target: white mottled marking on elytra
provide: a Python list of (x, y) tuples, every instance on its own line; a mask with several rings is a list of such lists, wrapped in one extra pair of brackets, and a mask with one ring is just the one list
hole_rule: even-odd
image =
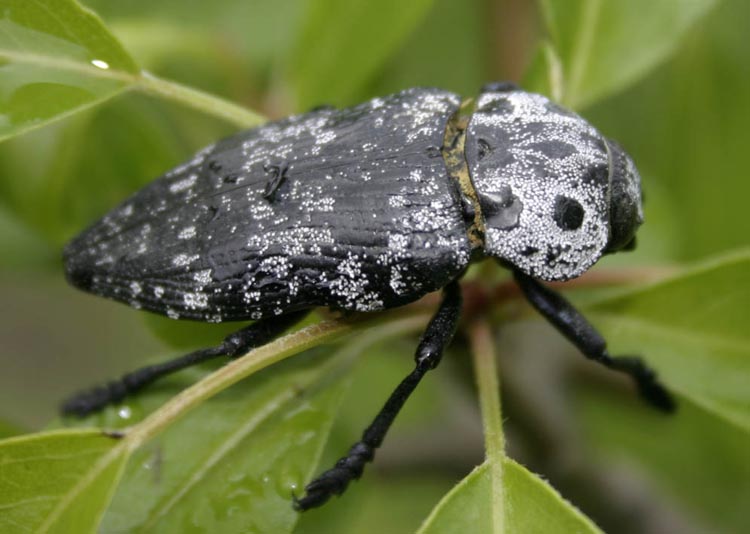
[(175, 267), (182, 267), (187, 266), (199, 259), (200, 256), (196, 254), (195, 255), (179, 254), (173, 258), (172, 263)]
[(206, 286), (211, 282), (212, 278), (212, 269), (206, 269), (196, 272), (193, 276), (194, 280), (201, 286)]
[(184, 228), (180, 231), (178, 235), (178, 239), (182, 239), (182, 240), (195, 238), (196, 234), (196, 227), (194, 226), (189, 226)]
[(208, 307), (208, 296), (204, 293), (185, 293), (183, 297), (184, 303), (187, 308), (192, 310), (199, 309), (204, 309)]
[(176, 193), (184, 191), (194, 186), (198, 178), (196, 174), (189, 175), (189, 176), (170, 185), (169, 190), (172, 193)]

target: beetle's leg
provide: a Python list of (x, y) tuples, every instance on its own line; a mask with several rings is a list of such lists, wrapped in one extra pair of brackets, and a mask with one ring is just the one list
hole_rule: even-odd
[(138, 369), (104, 385), (77, 394), (65, 401), (61, 407), (62, 414), (84, 416), (102, 409), (108, 405), (119, 402), (160, 378), (175, 372), (211, 359), (222, 357), (235, 357), (243, 354), (255, 347), (265, 344), (306, 315), (307, 311), (260, 320), (229, 335), (217, 346), (195, 351), (172, 360)]
[(375, 451), (381, 444), (395, 418), (424, 375), (439, 364), (445, 347), (449, 344), (456, 330), (461, 308), (461, 297), (460, 286), (456, 280), (444, 288), (444, 298), (439, 308), (430, 321), (422, 336), (415, 355), (416, 367), (395, 389), (373, 421), (363, 433), (361, 440), (351, 447), (347, 455), (337, 461), (334, 467), (323, 473), (306, 486), (304, 497), (294, 500), (295, 509), (302, 511), (322, 505), (333, 495), (341, 495), (351, 480), (360, 478), (366, 463), (372, 461)]
[(646, 401), (656, 408), (666, 412), (673, 412), (676, 407), (675, 402), (670, 394), (658, 380), (654, 371), (645, 365), (640, 358), (631, 356), (613, 357), (607, 351), (606, 342), (599, 332), (564, 297), (527, 275), (518, 271), (514, 271), (515, 279), (528, 300), (550, 323), (579, 349), (585, 356), (602, 364), (611, 369), (626, 373), (634, 379), (640, 394)]

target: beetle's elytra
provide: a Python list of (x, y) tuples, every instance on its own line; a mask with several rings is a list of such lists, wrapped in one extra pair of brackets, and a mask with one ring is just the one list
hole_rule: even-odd
[(643, 397), (660, 409), (673, 409), (672, 398), (638, 357), (611, 358), (600, 335), (569, 303), (536, 280), (564, 280), (581, 275), (605, 253), (630, 248), (642, 219), (640, 179), (632, 161), (622, 149), (577, 115), (536, 94), (527, 93), (508, 83), (485, 85), (473, 108), (453, 93), (435, 89), (410, 89), (347, 109), (322, 108), (261, 126), (216, 143), (139, 191), (77, 237), (64, 250), (67, 279), (85, 290), (171, 317), (214, 322), (254, 319), (258, 321), (225, 339), (222, 344), (158, 366), (141, 369), (107, 385), (73, 397), (63, 407), (67, 413), (85, 414), (121, 399), (167, 373), (208, 358), (238, 355), (273, 338), (313, 307), (326, 306), (337, 309), (369, 312), (403, 305), (444, 287), (446, 296), (417, 348), (416, 368), (395, 390), (383, 410), (345, 457), (306, 488), (306, 496), (294, 502), (299, 510), (313, 507), (342, 492), (372, 458), (398, 410), (427, 370), (436, 366), (457, 325), (461, 300), (457, 282), (473, 258), (492, 256), (511, 269), (528, 300), (587, 356), (633, 377)]

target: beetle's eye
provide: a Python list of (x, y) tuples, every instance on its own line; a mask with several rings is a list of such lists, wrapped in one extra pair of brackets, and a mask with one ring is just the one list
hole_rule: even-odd
[(555, 199), (554, 218), (556, 225), (563, 230), (575, 230), (581, 227), (585, 213), (583, 208), (577, 200), (560, 195)]

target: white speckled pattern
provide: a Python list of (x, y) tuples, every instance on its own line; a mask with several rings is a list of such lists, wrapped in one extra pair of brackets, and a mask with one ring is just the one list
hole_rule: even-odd
[[(578, 276), (588, 269), (602, 254), (608, 242), (608, 188), (609, 163), (606, 143), (598, 131), (578, 116), (553, 104), (543, 96), (518, 90), (506, 92), (489, 92), (481, 95), (467, 131), (466, 155), (473, 184), (480, 198), (486, 226), (485, 252), (506, 261), (531, 276), (546, 280), (564, 280)], [(561, 228), (561, 207), (565, 203), (578, 205), (583, 210), (579, 228)]]

